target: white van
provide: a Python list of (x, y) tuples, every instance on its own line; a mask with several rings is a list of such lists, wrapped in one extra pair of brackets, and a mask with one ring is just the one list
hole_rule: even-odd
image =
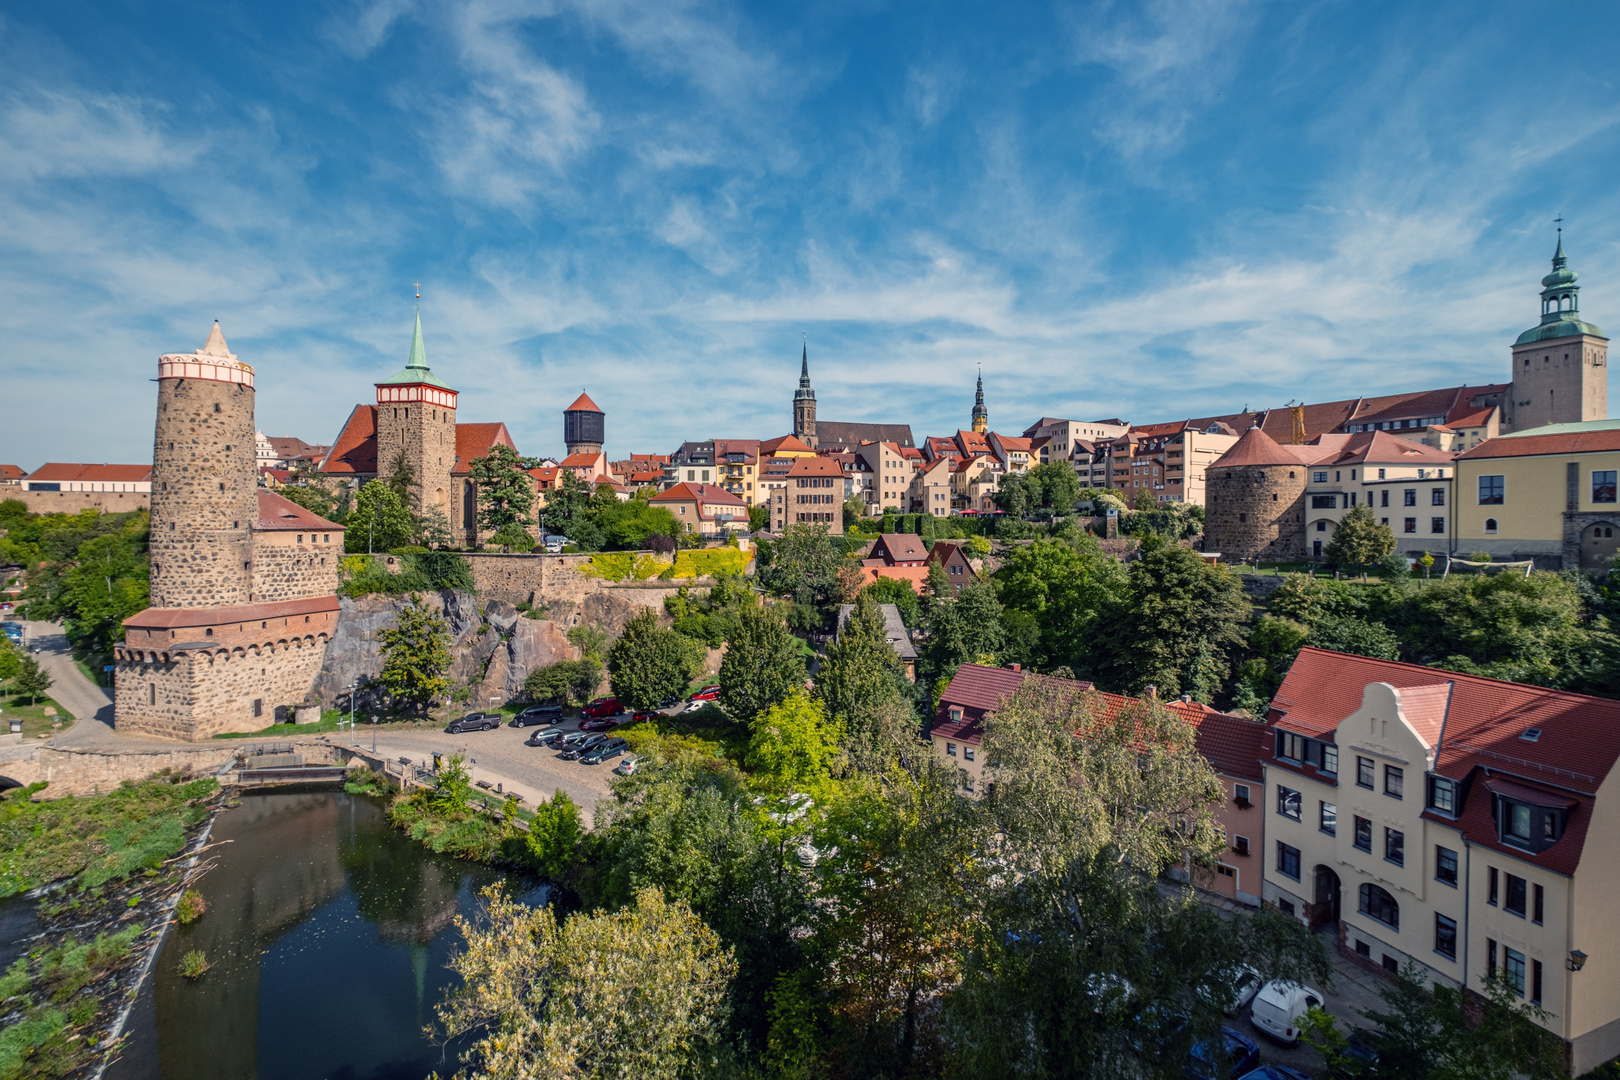
[(1254, 997), (1250, 1013), (1251, 1022), (1259, 1031), (1276, 1040), (1290, 1046), (1298, 1046), (1301, 1030), (1297, 1023), (1310, 1008), (1320, 1008), (1324, 998), (1318, 990), (1292, 982), (1275, 980), (1265, 984)]

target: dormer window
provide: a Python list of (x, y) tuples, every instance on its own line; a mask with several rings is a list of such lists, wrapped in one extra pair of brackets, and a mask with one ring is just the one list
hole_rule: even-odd
[(1520, 734), (1519, 738), (1524, 741), (1531, 742), (1538, 742), (1542, 732), (1541, 729), (1532, 727), (1527, 729)]
[(963, 709), (959, 707), (951, 707), (949, 711), (949, 715), (951, 722), (958, 723), (962, 721), (963, 717)]
[(1432, 775), (1429, 778), (1429, 791), (1428, 808), (1452, 816), (1456, 815), (1457, 791), (1455, 781), (1444, 777)]

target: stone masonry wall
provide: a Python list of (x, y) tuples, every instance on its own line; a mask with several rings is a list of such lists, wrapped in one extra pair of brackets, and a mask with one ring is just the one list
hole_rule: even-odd
[(487, 600), (499, 599), (513, 604), (558, 601), (577, 603), (587, 594), (607, 586), (606, 582), (580, 572), (580, 568), (590, 565), (591, 556), (583, 554), (547, 555), (468, 553), (461, 555), (470, 565), (477, 594)]
[(321, 670), (326, 651), (326, 641), (311, 637), (244, 649), (193, 649), (172, 654), (167, 662), (144, 663), (123, 659), (116, 665), (117, 727), (122, 732), (191, 741), (206, 739), (217, 733), (255, 731), (275, 722), (275, 707), (302, 704)]
[(452, 520), (450, 501), (455, 495), (450, 473), (456, 458), (456, 412), (427, 403), (378, 404), (377, 438), (379, 475), (386, 477), (392, 474), (396, 457), (403, 450), (415, 473), (417, 487), (413, 488), (412, 501), (416, 510), (437, 509), (445, 513), (447, 523)]
[(257, 516), (254, 421), (254, 390), (240, 383), (170, 377), (160, 380), (154, 447), (151, 507), (151, 606), (156, 607), (203, 607), (249, 603), (253, 550), (250, 530)]
[(0, 762), (0, 775), (24, 785), (44, 780), (50, 785), (35, 797), (43, 799), (99, 794), (116, 788), (125, 780), (142, 780), (163, 769), (178, 769), (201, 776), (216, 773), (233, 758), (240, 745), (215, 743), (204, 747), (190, 747), (131, 752), (103, 753), (75, 748), (35, 747), (26, 755)]
[(27, 491), (18, 486), (0, 486), (0, 501), (14, 500), (23, 501), (30, 513), (45, 514), (63, 513), (74, 514), (86, 509), (92, 509), (100, 513), (126, 513), (148, 508), (151, 500), (146, 493), (128, 492), (67, 492)]
[[(263, 603), (333, 595), (337, 592), (339, 564), (343, 555), (342, 532), (319, 533), (301, 533), (279, 530), (254, 533), (253, 539), (253, 573), (252, 596), (254, 602)], [(322, 536), (330, 538), (324, 543), (318, 542)]]

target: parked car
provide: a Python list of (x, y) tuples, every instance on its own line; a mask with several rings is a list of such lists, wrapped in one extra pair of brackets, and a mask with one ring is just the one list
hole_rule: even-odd
[(700, 701), (711, 701), (717, 699), (721, 691), (720, 685), (710, 685), (702, 688), (691, 695), (688, 700), (695, 702)]
[(1309, 1075), (1291, 1067), (1278, 1065), (1264, 1065), (1237, 1078), (1237, 1080), (1313, 1080)]
[(559, 756), (562, 760), (577, 760), (584, 754), (603, 742), (607, 741), (607, 736), (599, 734), (586, 734), (584, 738), (572, 743), (565, 742)]
[(701, 710), (710, 704), (708, 701), (698, 700), (690, 702), (680, 711), (684, 713), (693, 713)]
[(1228, 975), (1218, 991), (1206, 993), (1201, 992), (1212, 1004), (1218, 1002), (1224, 1015), (1231, 1017), (1240, 1015), (1249, 1005), (1263, 983), (1260, 973), (1251, 967), (1244, 964)]
[(1260, 1062), (1260, 1049), (1257, 1043), (1230, 1027), (1222, 1026), (1220, 1044), (1213, 1041), (1194, 1043), (1183, 1075), (1190, 1080), (1223, 1080), (1228, 1077), (1238, 1076), (1257, 1067)]
[(1255, 996), (1250, 1009), (1251, 1022), (1262, 1033), (1288, 1046), (1298, 1046), (1301, 1030), (1295, 1023), (1311, 1008), (1321, 1006), (1323, 998), (1320, 992), (1312, 988), (1288, 981), (1274, 980), (1265, 984)]
[(555, 723), (562, 715), (562, 705), (535, 705), (524, 709), (511, 721), (511, 727), (522, 728), (532, 725)]
[(618, 726), (618, 720), (612, 717), (600, 717), (583, 720), (580, 725), (580, 730), (589, 731), (608, 731)]
[(553, 534), (545, 536), (542, 541), (547, 554), (560, 554), (563, 548), (571, 542), (566, 536)]
[(537, 747), (551, 746), (571, 732), (566, 729), (555, 727), (548, 727), (535, 732), (525, 741), (525, 745)]
[(639, 763), (639, 759), (632, 755), (626, 755), (614, 769), (613, 772), (622, 776), (627, 776), (634, 775), (637, 770)]
[(5, 636), (14, 642), (21, 643), (24, 629), (21, 623), (13, 621), (0, 623), (0, 632), (3, 632)]
[(598, 718), (615, 715), (624, 711), (619, 701), (616, 697), (609, 696), (595, 699), (586, 705), (582, 711), (585, 718)]
[(677, 695), (668, 695), (659, 701), (656, 707), (662, 709), (673, 707), (681, 703), (681, 698)]
[(582, 755), (579, 760), (584, 764), (599, 764), (606, 760), (622, 755), (628, 750), (629, 743), (621, 738), (613, 738), (600, 743)]
[(491, 713), (474, 712), (452, 721), (446, 728), (446, 733), (459, 733), (478, 730), (492, 730), (502, 725), (502, 718), (499, 714)]
[(661, 718), (661, 714), (655, 711), (635, 711), (631, 717), (631, 722), (650, 722)]
[(591, 733), (579, 730), (565, 732), (560, 738), (554, 740), (552, 745), (560, 748), (573, 745), (591, 737)]
[(1374, 1080), (1384, 1075), (1379, 1069), (1381, 1057), (1378, 1047), (1380, 1036), (1375, 1032), (1359, 1027), (1350, 1031), (1344, 1053), (1358, 1069), (1353, 1073), (1337, 1070), (1332, 1074), (1335, 1080), (1352, 1076)]

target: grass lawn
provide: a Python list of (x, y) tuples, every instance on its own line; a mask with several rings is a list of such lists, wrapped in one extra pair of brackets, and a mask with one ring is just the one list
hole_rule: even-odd
[(41, 696), (36, 703), (30, 704), (30, 699), (25, 696), (0, 697), (0, 731), (9, 732), (9, 720), (20, 718), (23, 722), (23, 733), (25, 738), (48, 738), (52, 733), (52, 718), (45, 714), (45, 707), (55, 708), (62, 725), (57, 731), (64, 731), (71, 727), (74, 718), (52, 699), (47, 696)]

